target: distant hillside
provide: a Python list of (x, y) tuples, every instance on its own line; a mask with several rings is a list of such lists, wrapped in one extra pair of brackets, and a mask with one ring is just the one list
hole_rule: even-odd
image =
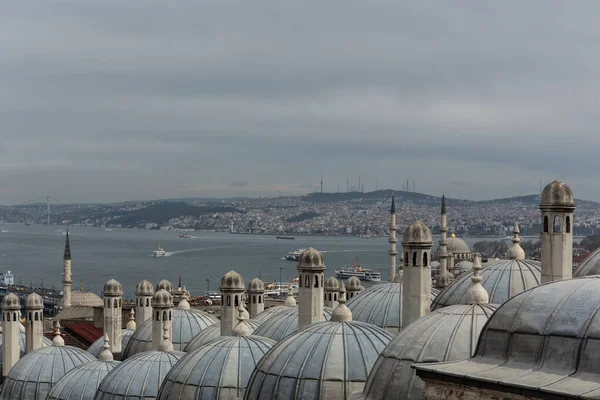
[(210, 206), (200, 207), (192, 206), (184, 202), (164, 202), (166, 203), (153, 204), (139, 210), (127, 212), (123, 215), (110, 221), (111, 225), (134, 226), (150, 222), (158, 224), (165, 224), (169, 219), (181, 216), (192, 216), (196, 217), (201, 215), (219, 212), (234, 212), (237, 210), (233, 207)]

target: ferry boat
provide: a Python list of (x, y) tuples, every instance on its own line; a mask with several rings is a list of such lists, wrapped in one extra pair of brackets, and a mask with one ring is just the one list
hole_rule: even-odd
[(166, 251), (160, 247), (160, 243), (159, 245), (158, 243), (156, 248), (151, 255), (152, 256), (156, 258), (160, 258), (165, 256), (166, 255)]
[(276, 236), (276, 239), (285, 240), (293, 240), (296, 238), (292, 236)]
[(381, 274), (379, 271), (372, 269), (368, 269), (362, 268), (356, 261), (354, 266), (340, 269), (335, 271), (336, 277), (342, 279), (347, 279), (353, 276), (358, 278), (363, 281), (381, 281)]
[(287, 254), (285, 257), (286, 260), (294, 261), (298, 261), (298, 260), (300, 256), (305, 250), (306, 249), (299, 249), (292, 251), (287, 253)]
[(192, 238), (192, 236), (188, 234), (182, 234), (177, 236), (179, 237), (177, 238)]
[(297, 279), (289, 283), (285, 282), (284, 283), (272, 282), (267, 282), (265, 286), (265, 294), (264, 292), (265, 297), (279, 297), (282, 295), (287, 295), (289, 290), (288, 286), (291, 285), (292, 289), (292, 294), (298, 294), (298, 289), (299, 287)]

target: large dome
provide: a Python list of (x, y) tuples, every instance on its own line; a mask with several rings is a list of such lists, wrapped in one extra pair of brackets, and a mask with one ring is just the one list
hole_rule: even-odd
[[(104, 342), (104, 337), (100, 337), (93, 343), (88, 347), (87, 352), (98, 358), (100, 354), (103, 350)], [(125, 349), (135, 330), (129, 329), (122, 329), (122, 349)]]
[(353, 392), (362, 390), (377, 357), (392, 339), (391, 335), (383, 329), (358, 321), (324, 322), (310, 325), (287, 337), (272, 348), (261, 360), (251, 376), (245, 396), (246, 400), (263, 399), (348, 399)]
[(275, 341), (266, 338), (255, 336), (230, 336), (215, 340), (187, 354), (173, 367), (164, 380), (159, 393), (158, 399), (162, 400), (223, 399), (234, 399), (243, 397), (251, 374), (258, 363), (271, 347), (275, 345)]
[[(187, 353), (195, 350), (212, 341), (221, 337), (220, 330), (220, 323), (216, 323), (204, 329), (193, 338), (185, 347), (183, 351)], [(245, 322), (248, 327), (248, 335), (252, 335), (255, 330), (261, 325), (253, 320), (246, 320)]]
[(47, 400), (82, 400), (93, 399), (99, 384), (110, 371), (119, 365), (119, 361), (94, 361), (77, 366), (71, 370), (60, 379), (52, 388), (46, 399)]
[(13, 366), (4, 382), (0, 399), (5, 400), (44, 400), (54, 384), (70, 370), (82, 364), (98, 360), (84, 350), (69, 346), (56, 346), (52, 345), (37, 349), (27, 354)]
[(470, 253), (471, 251), (468, 245), (464, 240), (457, 237), (452, 237), (447, 238), (447, 252), (455, 254)]
[(573, 277), (580, 277), (600, 274), (600, 248), (598, 248), (587, 257), (576, 269), (573, 273)]
[(270, 318), (275, 314), (280, 312), (289, 310), (292, 307), (284, 305), (279, 305), (281, 306), (276, 306), (265, 309), (262, 313), (259, 314), (254, 318), (251, 320), (261, 324)]
[(600, 276), (594, 276), (547, 283), (517, 295), (499, 307), (481, 333), (475, 357), (469, 360), (449, 363), (420, 364), (418, 370), (451, 377), (483, 387), (493, 381), (494, 390), (509, 393), (526, 393), (532, 398), (578, 398), (597, 399), (600, 395), (600, 384), (598, 342), (600, 335), (600, 314), (597, 309), (600, 296)]
[[(488, 293), (490, 304), (501, 304), (510, 298), (541, 283), (541, 262), (524, 259), (526, 260), (498, 260), (489, 262), (479, 271), (482, 279), (481, 283)], [(453, 282), (441, 291), (431, 305), (431, 309), (434, 310), (447, 306), (465, 303), (465, 295), (472, 283), (471, 278), (474, 271), (470, 271), (462, 274)]]
[[(402, 290), (402, 283), (385, 283), (374, 285), (358, 294), (347, 302), (347, 306), (352, 312), (353, 316), (353, 320), (372, 324), (385, 329), (390, 333), (397, 334), (400, 330), (400, 297)], [(430, 296), (432, 303), (439, 291), (437, 289), (432, 288)]]
[[(182, 350), (189, 341), (196, 335), (206, 328), (218, 322), (218, 319), (208, 313), (192, 309), (188, 310), (174, 309), (172, 312), (172, 342), (175, 350)], [(152, 350), (152, 319), (146, 321), (139, 327), (136, 330), (129, 341), (123, 353), (123, 359), (126, 359), (136, 354), (146, 351)]]
[[(298, 330), (298, 315), (299, 309), (296, 307), (289, 307), (289, 310), (276, 313), (264, 322), (254, 331), (254, 335), (265, 337), (278, 341)], [(321, 321), (329, 321), (332, 314), (332, 310), (328, 308), (324, 308), (322, 314)]]
[(443, 308), (415, 321), (408, 326), (397, 336), (391, 342), (381, 353), (370, 374), (361, 399), (370, 400), (382, 400), (390, 398), (398, 398), (410, 400), (424, 399), (424, 382), (416, 376), (414, 371), (411, 367), (414, 363), (423, 362), (434, 362), (464, 360), (470, 357), (474, 354), (479, 334), (490, 316), (498, 306), (485, 304), (483, 305), (459, 305)]
[(169, 370), (182, 358), (185, 353), (177, 351), (168, 352), (164, 351), (147, 351), (136, 355), (124, 361), (116, 368), (109, 372), (101, 382), (97, 390), (94, 400), (135, 399), (155, 399), (158, 393), (159, 388)]
[[(71, 295), (71, 306), (74, 307), (78, 306), (85, 307), (103, 307), (104, 303), (102, 299), (97, 295), (95, 293), (82, 291), (73, 291)], [(64, 307), (63, 298), (59, 302), (59, 307)]]

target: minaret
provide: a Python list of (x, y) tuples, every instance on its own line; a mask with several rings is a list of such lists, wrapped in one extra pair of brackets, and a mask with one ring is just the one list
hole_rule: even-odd
[(402, 292), (400, 310), (402, 310), (401, 318), (402, 329), (412, 322), (428, 314), (430, 310), (431, 278), (430, 256), (432, 244), (432, 237), (431, 232), (427, 226), (421, 222), (417, 221), (408, 226), (404, 231), (402, 244), (404, 253), (404, 272)]
[(25, 305), (26, 319), (26, 352), (28, 353), (38, 348), (42, 347), (43, 337), (43, 317), (44, 303), (42, 297), (36, 293), (31, 293), (26, 299)]
[(137, 326), (135, 318), (135, 313), (134, 308), (131, 308), (130, 311), (130, 315), (128, 323), (126, 325), (126, 329), (131, 330), (135, 330)]
[(265, 290), (263, 281), (257, 278), (256, 278), (249, 282), (247, 293), (248, 293), (249, 307), (249, 314), (251, 319), (254, 319), (258, 315), (264, 311), (264, 296)]
[(104, 332), (109, 335), (110, 349), (117, 360), (121, 360), (122, 346), (122, 288), (120, 283), (113, 279), (110, 279), (104, 286), (103, 290), (104, 296)]
[(437, 287), (441, 289), (446, 287), (450, 283), (452, 276), (448, 271), (447, 237), (447, 224), (446, 205), (445, 196), (446, 195), (442, 194), (441, 218), (440, 223), (439, 257), (440, 266), (439, 267), (439, 275), (437, 278)]
[(153, 312), (152, 335), (152, 350), (160, 350), (165, 334), (170, 339), (172, 336), (172, 311), (173, 307), (172, 296), (169, 292), (163, 289), (160, 289), (153, 294), (152, 301)]
[(66, 308), (71, 306), (71, 293), (72, 287), (71, 264), (71, 256), (69, 234), (68, 228), (67, 230), (66, 238), (63, 261), (64, 259), (63, 268), (63, 307)]
[(237, 322), (238, 310), (243, 300), (245, 289), (244, 281), (240, 274), (234, 271), (229, 271), (223, 275), (220, 283), (221, 299), (221, 311), (220, 330), (221, 336), (232, 336), (233, 329)]
[(512, 241), (513, 245), (507, 251), (505, 257), (507, 259), (513, 259), (520, 260), (525, 259), (525, 253), (520, 244), (519, 232), (520, 234), (519, 228), (516, 222), (513, 227), (513, 237)]
[(573, 214), (575, 207), (572, 191), (565, 183), (555, 180), (546, 186), (542, 192), (539, 207), (541, 211), (542, 231), (540, 235), (541, 244), (542, 283), (572, 278), (572, 270)]
[(481, 284), (482, 279), (480, 275), (480, 270), (482, 269), (481, 262), (481, 254), (477, 253), (474, 255), (473, 268), (474, 272), (472, 278), (472, 284), (465, 294), (464, 304), (489, 304), (489, 295), (485, 288)]
[(299, 271), (299, 284), (298, 301), (299, 305), (298, 320), (298, 327), (299, 329), (305, 326), (321, 321), (323, 310), (323, 300), (324, 272), (325, 268), (324, 261), (322, 254), (313, 248), (309, 248), (302, 253), (298, 260), (297, 270)]
[(394, 282), (396, 274), (396, 258), (397, 254), (396, 243), (397, 243), (396, 232), (397, 228), (396, 223), (395, 195), (392, 192), (391, 215), (389, 230), (389, 238), (390, 248), (388, 252), (390, 259), (390, 282)]
[(135, 289), (136, 301), (136, 326), (140, 326), (147, 320), (152, 318), (152, 306), (151, 302), (154, 291), (153, 285), (149, 281), (144, 279), (137, 284)]
[(20, 360), (20, 319), (21, 315), (20, 310), (20, 302), (18, 297), (14, 293), (10, 293), (3, 298), (2, 303), (3, 322), (2, 325), (2, 378), (5, 379), (11, 368)]
[(352, 321), (352, 313), (350, 309), (346, 305), (346, 291), (343, 282), (340, 285), (339, 292), (338, 303), (337, 307), (333, 310), (332, 314), (331, 321), (336, 322), (345, 322)]
[(329, 277), (325, 282), (324, 293), (324, 307), (333, 308), (337, 307), (338, 303), (338, 295), (340, 288), (340, 284), (338, 280), (334, 277)]

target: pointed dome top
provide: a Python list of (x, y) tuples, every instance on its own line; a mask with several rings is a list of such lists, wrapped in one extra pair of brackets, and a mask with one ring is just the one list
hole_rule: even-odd
[(154, 292), (154, 288), (152, 284), (152, 283), (147, 280), (143, 279), (145, 280), (140, 281), (136, 286), (135, 292), (136, 296), (151, 296)]
[(244, 314), (245, 311), (240, 302), (239, 313), (239, 314), (237, 318), (238, 322), (234, 328), (233, 329), (233, 336), (248, 336), (250, 331), (249, 327), (246, 322), (246, 318)]
[(432, 235), (430, 230), (423, 222), (419, 221), (415, 221), (406, 228), (404, 232), (402, 241), (403, 245), (408, 244), (432, 244)]
[(102, 352), (99, 354), (98, 359), (101, 361), (113, 361), (113, 355), (111, 351), (110, 350), (108, 333), (104, 333), (104, 343)]
[(64, 251), (64, 255), (63, 259), (66, 260), (71, 260), (70, 242), (69, 237), (69, 230), (67, 229), (65, 245)]
[(133, 330), (135, 330), (136, 329), (135, 314), (134, 308), (131, 308), (130, 313), (130, 315), (128, 323), (126, 325), (126, 329)]
[(312, 247), (305, 250), (299, 257), (298, 262), (297, 269), (300, 271), (305, 270), (309, 270), (322, 271), (325, 270), (324, 259), (321, 253)]
[(395, 201), (395, 194), (396, 193), (392, 192), (392, 196), (391, 209), (391, 214), (396, 214)]
[(43, 309), (44, 307), (44, 302), (42, 297), (38, 294), (34, 292), (27, 296), (25, 304), (25, 308), (28, 309)]
[(163, 289), (170, 293), (173, 292), (173, 286), (171, 282), (165, 279), (162, 279), (162, 280), (158, 282), (155, 288), (155, 291), (159, 291), (159, 290)]
[(61, 335), (60, 329), (60, 325), (59, 321), (56, 321), (56, 323), (54, 333), (54, 337), (52, 341), (52, 345), (56, 347), (64, 346), (65, 344), (64, 340)]
[(284, 305), (290, 307), (295, 307), (296, 305), (296, 301), (293, 295), (293, 290), (291, 284), (288, 284), (288, 295), (284, 302)]
[(248, 285), (248, 292), (263, 292), (265, 291), (264, 282), (257, 278), (253, 278)]
[(551, 207), (558, 207), (575, 208), (575, 206), (572, 192), (568, 185), (558, 180), (555, 180), (546, 186), (542, 191), (540, 203), (540, 208)]
[(189, 303), (186, 298), (183, 298), (179, 303), (177, 306), (177, 309), (184, 310), (188, 310), (191, 308)]
[(220, 286), (220, 290), (245, 290), (245, 285), (242, 276), (238, 272), (231, 270), (223, 275), (221, 279)]
[(332, 314), (331, 321), (339, 322), (343, 322), (352, 321), (352, 313), (350, 309), (346, 305), (346, 290), (343, 281), (340, 285), (338, 300), (338, 306), (333, 310)]
[(520, 242), (519, 233), (519, 228), (517, 223), (515, 223), (513, 229), (513, 238), (512, 240), (513, 244), (507, 251), (505, 257), (507, 259), (514, 259), (521, 260), (525, 259), (525, 253), (519, 243)]
[(443, 192), (442, 194), (442, 200), (441, 211), (441, 215), (446, 215), (446, 205), (445, 196)]
[(111, 279), (105, 283), (103, 290), (105, 296), (122, 296), (123, 292), (122, 291), (122, 287), (120, 283), (114, 279)]
[(10, 293), (4, 297), (2, 301), (2, 310), (19, 310), (20, 308), (20, 302), (18, 297), (13, 293)]
[(481, 262), (481, 255), (477, 252), (474, 257), (473, 268), (474, 273), (471, 279), (472, 284), (465, 294), (464, 300), (465, 304), (489, 304), (489, 295), (485, 288), (481, 284), (482, 279), (480, 275), (480, 270), (482, 269)]

